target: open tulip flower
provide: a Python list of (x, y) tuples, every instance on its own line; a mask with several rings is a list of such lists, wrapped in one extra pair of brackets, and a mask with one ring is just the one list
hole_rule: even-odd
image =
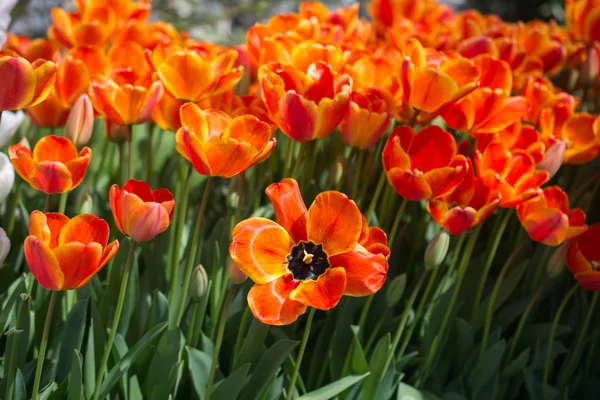
[(82, 181), (90, 162), (92, 152), (89, 147), (85, 147), (78, 153), (77, 148), (68, 138), (49, 135), (40, 139), (34, 148), (33, 152), (23, 145), (19, 144), (12, 145), (9, 149), (9, 156), (18, 174), (34, 188), (48, 194), (64, 193), (77, 187)]
[(152, 83), (149, 88), (127, 84), (120, 86), (112, 81), (108, 80), (103, 82), (93, 84), (92, 91), (92, 101), (96, 110), (102, 113), (113, 123), (119, 125), (127, 125), (143, 123), (150, 120), (154, 109), (163, 94), (163, 87), (161, 83), (157, 81)]
[(566, 0), (565, 5), (565, 18), (567, 25), (572, 33), (578, 38), (591, 42), (596, 42), (600, 41), (600, 1), (596, 0)]
[(383, 284), (387, 275), (389, 250), (385, 233), (377, 228), (370, 229), (355, 203), (342, 193), (335, 191), (320, 192), (308, 210), (303, 201), (296, 180), (285, 179), (279, 183), (270, 185), (266, 191), (274, 206), (277, 223), (264, 218), (251, 218), (238, 223), (233, 231), (230, 255), (239, 268), (256, 283), (248, 295), (248, 303), (255, 317), (264, 323), (275, 325), (285, 325), (293, 322), (310, 307), (325, 310), (335, 307), (343, 295), (354, 296), (365, 296), (375, 293)]
[(15, 57), (5, 53), (0, 52), (0, 113), (5, 110), (15, 110), (28, 108), (40, 103), (48, 96), (54, 84), (56, 75), (56, 66), (53, 62), (42, 60), (37, 60), (32, 63), (21, 57)]
[(342, 138), (345, 144), (363, 149), (367, 149), (373, 147), (388, 128), (389, 126), (394, 107), (393, 98), (385, 95), (383, 91), (372, 89), (365, 93), (357, 92), (351, 92), (349, 110), (346, 116), (341, 122), (340, 127)]
[(600, 246), (598, 245), (600, 238), (600, 223), (595, 223), (588, 228), (584, 233), (571, 240), (567, 254), (567, 262), (570, 270), (579, 283), (587, 290), (600, 291)]
[(177, 150), (181, 155), (191, 162), (198, 173), (209, 176), (232, 177), (238, 175), (253, 165), (262, 161), (269, 156), (276, 143), (272, 136), (272, 130), (268, 124), (251, 115), (245, 115), (233, 118), (224, 113), (212, 109), (204, 111), (193, 103), (188, 103), (181, 107), (180, 112), (182, 126), (176, 134)]
[(137, 242), (147, 242), (168, 228), (173, 215), (175, 202), (171, 193), (166, 189), (160, 189), (153, 191), (146, 182), (137, 180), (130, 180), (120, 189), (116, 184), (111, 187), (109, 193), (109, 202), (117, 228), (125, 235), (130, 237)]
[(109, 227), (107, 222), (91, 214), (82, 214), (70, 219), (65, 215), (57, 213), (49, 213), (45, 214), (36, 210), (31, 213), (29, 221), (29, 235), (25, 240), (24, 247), (25, 257), (33, 275), (43, 288), (55, 291), (77, 289), (86, 284), (116, 253), (120, 243), (116, 240), (108, 244), (109, 234)]
[[(600, 153), (600, 141), (597, 141), (597, 137), (600, 137), (600, 118), (596, 118), (592, 115), (587, 113), (576, 113), (566, 121), (562, 129), (561, 139), (565, 141), (566, 145), (564, 160), (565, 164), (584, 164), (596, 158)], [(594, 135), (595, 130), (599, 136)]]
[(467, 160), (463, 155), (457, 155), (457, 147), (454, 137), (448, 132), (437, 126), (431, 125), (417, 132), (408, 126), (402, 126), (395, 129), (389, 137), (382, 154), (383, 165), (389, 182), (400, 195), (408, 200), (427, 200), (445, 196), (451, 193), (462, 181), (466, 175), (468, 169)]
[(567, 194), (557, 186), (552, 186), (544, 189), (540, 195), (521, 204), (517, 208), (517, 214), (521, 223), (529, 235), (531, 239), (549, 246), (557, 246), (561, 244), (565, 241), (573, 238), (584, 232), (587, 228), (585, 221), (586, 218), (584, 213), (580, 208), (569, 209), (569, 200)]

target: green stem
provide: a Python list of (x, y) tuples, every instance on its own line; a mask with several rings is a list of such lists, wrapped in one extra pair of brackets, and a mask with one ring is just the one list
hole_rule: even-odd
[(207, 180), (202, 201), (198, 214), (192, 239), (190, 252), (187, 266), (185, 272), (183, 286), (181, 289), (181, 296), (178, 309), (174, 323), (174, 327), (179, 327), (184, 313), (187, 295), (189, 288), (199, 241), (204, 214), (207, 206), (211, 186), (213, 178), (211, 177)]
[(598, 299), (599, 292), (595, 292), (592, 297), (592, 301), (587, 312), (584, 323), (581, 328), (578, 336), (576, 340), (576, 344), (573, 351), (570, 352), (566, 366), (563, 373), (559, 373), (558, 382), (558, 387), (562, 388), (566, 385), (567, 381), (571, 376), (573, 367), (574, 369), (575, 362), (579, 357), (583, 341), (586, 335), (595, 309), (596, 303)]
[(527, 306), (519, 321), (518, 325), (512, 340), (511, 341), (507, 358), (506, 357), (507, 363), (511, 361), (515, 351), (521, 334), (530, 313), (537, 300), (543, 291), (545, 287), (549, 281), (547, 280), (540, 285), (535, 293), (532, 297)]
[(108, 359), (109, 358), (118, 328), (127, 290), (130, 272), (134, 261), (137, 243), (130, 239), (130, 246), (127, 259), (123, 273), (117, 304), (108, 340), (104, 349), (103, 355), (97, 372), (95, 388), (93, 398), (95, 400), (99, 398), (102, 380), (107, 367)]
[(219, 354), (222, 344), (224, 333), (229, 307), (237, 289), (236, 285), (230, 287), (228, 294), (222, 308), (220, 318), (214, 352), (212, 360), (211, 367), (207, 384), (206, 395), (206, 400), (210, 400), (214, 380), (218, 363)]
[(7, 228), (6, 232), (8, 237), (11, 238), (13, 233), (16, 219), (16, 212), (17, 206), (19, 202), (21, 194), (21, 183), (16, 181), (7, 211), (8, 219), (7, 224)]
[(389, 238), (389, 243), (390, 247), (393, 246), (400, 223), (408, 203), (408, 200), (405, 198), (403, 198), (400, 207), (394, 220), (393, 224)]
[(357, 152), (357, 160), (351, 195), (351, 199), (357, 200), (356, 199), (360, 182), (361, 181), (366, 151), (358, 149)]
[(525, 242), (521, 242), (521, 244), (517, 246), (513, 252), (503, 265), (497, 278), (489, 300), (487, 305), (483, 335), (481, 345), (479, 351), (478, 360), (481, 361), (485, 353), (490, 332), (495, 303), (505, 276), (508, 270), (509, 266), (513, 265), (514, 260), (524, 246)]
[(186, 165), (184, 182), (183, 185), (183, 192), (179, 198), (180, 200), (175, 228), (174, 242), (169, 246), (172, 246), (170, 264), (170, 293), (174, 293), (177, 287), (177, 283), (179, 278), (180, 251), (183, 232), (185, 224), (187, 207), (189, 199), (190, 184), (191, 178), (192, 168)]
[(366, 214), (367, 221), (371, 220), (375, 212), (375, 209), (384, 186), (387, 180), (387, 176), (384, 170), (381, 175), (379, 180), (374, 194), (372, 198)]
[(359, 328), (358, 334), (362, 336), (366, 329), (366, 325), (365, 327), (367, 316), (368, 318), (368, 313), (374, 299), (374, 295), (370, 295), (366, 300), (364, 304), (360, 315), (358, 324)]
[(552, 357), (552, 349), (558, 323), (563, 312), (570, 299), (578, 288), (580, 284), (575, 283), (570, 290), (565, 296), (560, 304), (556, 314), (551, 328), (544, 367), (542, 389), (543, 387), (543, 396), (546, 400), (549, 398), (548, 393), (548, 383), (550, 371), (550, 366)]
[(112, 146), (109, 154), (108, 149), (108, 145), (111, 140), (104, 138), (101, 149), (100, 154), (100, 159), (101, 157), (100, 163), (90, 176), (90, 185), (94, 191), (100, 173), (106, 169), (104, 169), (105, 163), (112, 159), (113, 154), (112, 152), (114, 148)]
[(52, 196), (51, 194), (47, 194), (44, 207), (44, 213), (48, 213), (50, 211), (51, 205), (51, 200)]
[(125, 146), (123, 142), (122, 142), (118, 144), (119, 148), (119, 162), (118, 177), (118, 181), (122, 186), (125, 182), (124, 178), (126, 176), (125, 175), (124, 171), (126, 167), (126, 163)]
[(250, 308), (246, 307), (239, 327), (236, 339), (236, 343), (234, 349), (234, 365), (241, 350), (249, 321), (250, 315), (251, 315)]
[(364, 347), (364, 351), (366, 355), (367, 354), (371, 348), (374, 342), (378, 335), (384, 320), (385, 320), (389, 311), (389, 307), (384, 310), (384, 311), (382, 315), (378, 320), (375, 326)]
[(53, 291), (51, 297), (47, 312), (38, 356), (36, 369), (33, 387), (32, 392), (32, 400), (36, 400), (38, 396), (43, 367), (48, 341), (49, 334), (52, 318), (56, 303), (59, 293), (59, 291)]
[(494, 230), (492, 245), (487, 252), (487, 255), (477, 289), (471, 313), (471, 319), (474, 319), (478, 309), (483, 293), (484, 287), (490, 271), (492, 264), (500, 243), (501, 239), (509, 221), (511, 213), (509, 210), (501, 210), (504, 214), (499, 221)]
[(61, 194), (59, 201), (59, 208), (58, 212), (61, 214), (65, 214), (66, 206), (69, 193), (70, 192), (65, 192)]
[(153, 174), (154, 155), (153, 146), (154, 130), (151, 126), (151, 128), (149, 128), (148, 143), (148, 154), (146, 155), (147, 159), (147, 175), (146, 180), (149, 184), (152, 180), (154, 175)]
[(308, 315), (300, 347), (295, 363), (294, 369), (289, 383), (288, 390), (286, 394), (286, 400), (291, 400), (293, 396), (296, 381), (298, 377), (299, 371), (307, 344), (314, 316), (316, 309), (311, 307)]
[(130, 132), (128, 136), (128, 179), (133, 179), (134, 175), (133, 156), (133, 129), (130, 128)]
[(288, 143), (286, 152), (286, 156), (284, 168), (284, 177), (289, 177), (292, 172), (293, 165), (294, 147), (295, 141), (288, 137)]

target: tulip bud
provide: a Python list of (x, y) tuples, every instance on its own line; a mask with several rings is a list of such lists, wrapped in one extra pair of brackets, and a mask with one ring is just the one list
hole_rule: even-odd
[(547, 273), (549, 278), (553, 279), (559, 276), (564, 270), (566, 266), (566, 258), (570, 242), (571, 241), (566, 241), (555, 250), (553, 254), (550, 258), (547, 264)]
[(83, 200), (80, 207), (80, 214), (94, 214), (93, 199), (89, 192), (86, 192), (83, 196)]
[(19, 140), (19, 144), (25, 147), (30, 150), (31, 150), (31, 146), (29, 141), (26, 136), (22, 137), (20, 141)]
[(445, 229), (439, 231), (429, 243), (426, 249), (424, 259), (425, 268), (428, 270), (432, 270), (438, 267), (443, 261), (447, 253), (449, 247), (450, 237), (449, 233)]
[(2, 111), (0, 114), (0, 148), (7, 144), (24, 120), (24, 113), (21, 111), (17, 111), (13, 112), (9, 111)]
[(10, 193), (12, 189), (14, 183), (15, 175), (14, 168), (9, 158), (4, 153), (0, 153), (0, 204), (4, 202)]
[(598, 51), (594, 46), (590, 46), (587, 50), (586, 60), (581, 64), (580, 69), (580, 82), (583, 87), (589, 87), (593, 85), (598, 79), (600, 72), (600, 61)]
[(343, 161), (343, 157), (340, 156), (332, 165), (329, 172), (330, 174), (330, 186), (337, 187), (340, 182), (343, 178), (344, 168)]
[(229, 260), (228, 264), (227, 265), (227, 273), (230, 280), (235, 284), (240, 284), (246, 281), (248, 277), (247, 276), (247, 275), (243, 273), (235, 263), (233, 260)]
[(69, 114), (65, 127), (65, 135), (78, 147), (86, 145), (89, 141), (93, 132), (94, 122), (94, 112), (90, 98), (87, 94), (82, 94), (74, 104)]
[(386, 300), (388, 307), (393, 307), (399, 302), (402, 297), (406, 287), (406, 274), (402, 274), (397, 276), (392, 280), (390, 282), (387, 287), (386, 296)]
[(194, 300), (200, 300), (207, 293), (208, 287), (208, 280), (207, 273), (201, 263), (194, 269), (191, 282), (191, 295)]
[(0, 228), (0, 266), (2, 265), (8, 254), (10, 250), (10, 241), (5, 232), (4, 229)]
[(566, 142), (562, 141), (557, 141), (548, 149), (543, 160), (538, 164), (537, 169), (548, 171), (550, 178), (551, 178), (557, 173), (561, 166), (563, 162), (566, 149)]
[(116, 142), (123, 142), (129, 139), (129, 135), (131, 134), (130, 125), (123, 125), (115, 124), (111, 122), (107, 119), (105, 119), (105, 137)]

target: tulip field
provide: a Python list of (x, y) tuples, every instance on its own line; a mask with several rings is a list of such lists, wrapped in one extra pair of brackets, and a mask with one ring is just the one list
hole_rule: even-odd
[(297, 9), (273, 15), (249, 28), (242, 43), (213, 43), (176, 28), (178, 22), (157, 19), (150, 0), (74, 0), (70, 7), (52, 9), (45, 37), (30, 37), (13, 33), (9, 24), (16, 0), (0, 0), (0, 328), (0, 399), (309, 400), (403, 400), (600, 399), (600, 98), (600, 0), (565, 0), (563, 20), (509, 22), (473, 9), (457, 10), (435, 0), (379, 0), (335, 8), (316, 2), (302, 2)]

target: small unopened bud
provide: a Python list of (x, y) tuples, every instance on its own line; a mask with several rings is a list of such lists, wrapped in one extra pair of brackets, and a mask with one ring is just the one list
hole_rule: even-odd
[(31, 150), (31, 146), (29, 141), (26, 136), (22, 137), (20, 141), (19, 140), (19, 144)]
[(600, 72), (600, 61), (598, 51), (598, 49), (591, 45), (587, 50), (586, 58), (584, 62), (580, 65), (580, 80), (581, 86), (585, 87), (589, 87), (595, 84), (598, 79)]
[(8, 156), (3, 153), (0, 153), (0, 205), (4, 202), (9, 195), (12, 189), (14, 183), (15, 175), (14, 168)]
[(233, 260), (229, 260), (228, 264), (227, 265), (227, 273), (230, 280), (235, 284), (240, 284), (246, 281), (248, 277), (247, 275), (243, 273), (235, 263)]
[(552, 279), (558, 277), (564, 270), (566, 266), (566, 257), (570, 242), (571, 241), (566, 241), (555, 250), (553, 254), (550, 258), (547, 265), (547, 275)]
[(428, 270), (432, 270), (440, 266), (446, 256), (449, 247), (450, 237), (449, 233), (444, 229), (438, 232), (428, 244), (425, 253), (424, 260), (425, 268)]
[(69, 114), (65, 127), (65, 135), (78, 147), (86, 145), (89, 141), (93, 132), (94, 122), (94, 112), (90, 98), (87, 94), (82, 94), (75, 102)]
[(208, 279), (207, 274), (203, 266), (200, 264), (194, 269), (191, 282), (191, 295), (194, 300), (200, 300), (206, 293), (208, 289)]
[(550, 147), (546, 152), (544, 159), (538, 164), (537, 168), (548, 172), (551, 179), (555, 175), (563, 164), (564, 156), (566, 149), (566, 142), (562, 141), (558, 141), (551, 145)]
[(391, 280), (387, 287), (386, 296), (386, 300), (388, 307), (393, 307), (399, 302), (402, 297), (406, 287), (406, 274), (402, 274), (397, 276)]
[(93, 198), (92, 197), (89, 193), (90, 192), (87, 192), (83, 194), (83, 198), (80, 209), (80, 213), (83, 214), (94, 214)]
[(338, 157), (338, 158), (331, 166), (329, 171), (330, 175), (329, 181), (331, 186), (336, 187), (341, 181), (343, 179), (344, 173), (343, 157)]
[(131, 134), (130, 125), (123, 125), (115, 124), (111, 122), (107, 119), (105, 119), (105, 136), (110, 140), (117, 142), (123, 142), (129, 139), (129, 135)]
[(10, 241), (5, 232), (4, 229), (0, 228), (0, 266), (2, 265), (8, 254), (10, 250)]

